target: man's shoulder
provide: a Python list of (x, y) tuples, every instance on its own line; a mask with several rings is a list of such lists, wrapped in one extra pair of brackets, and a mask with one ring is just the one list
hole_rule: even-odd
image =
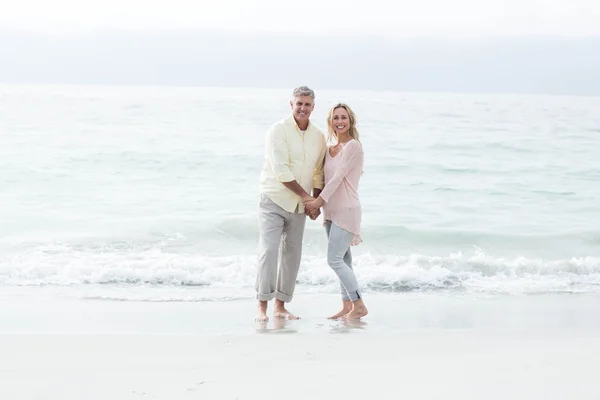
[(323, 130), (317, 126), (311, 123), (312, 128), (318, 133), (319, 133), (319, 134), (324, 136), (325, 134)]
[(318, 135), (319, 139), (322, 143), (324, 145), (326, 145), (326, 136), (323, 130), (316, 126), (311, 124), (312, 128), (313, 129), (314, 129), (315, 134)]
[(269, 129), (271, 131), (281, 131), (285, 129), (286, 125), (290, 124), (289, 123), (289, 117), (287, 117), (279, 120), (272, 124)]

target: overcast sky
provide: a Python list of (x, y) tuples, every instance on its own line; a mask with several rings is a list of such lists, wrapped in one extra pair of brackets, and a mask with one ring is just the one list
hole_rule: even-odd
[[(403, 90), (511, 91), (600, 94), (600, 0), (424, 0), (400, 2), (385, 0), (307, 0), (297, 1), (275, 0), (93, 0), (0, 0), (0, 82), (26, 82), (201, 85), (286, 86), (296, 78), (306, 83), (317, 81), (334, 86)], [(298, 53), (311, 55), (302, 57), (303, 65), (298, 62)]]
[(51, 32), (114, 28), (135, 30), (142, 29), (197, 29), (251, 32), (287, 32), (310, 34), (321, 34), (333, 31), (350, 34), (421, 35), (504, 35), (541, 34), (576, 36), (600, 35), (600, 0), (429, 0), (407, 1), (379, 0), (305, 0), (299, 1), (277, 0), (52, 0), (1, 0), (0, 26), (22, 29)]

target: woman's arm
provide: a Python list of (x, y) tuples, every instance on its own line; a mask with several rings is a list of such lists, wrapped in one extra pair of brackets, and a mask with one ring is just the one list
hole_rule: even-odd
[(311, 209), (322, 207), (323, 203), (328, 201), (331, 196), (337, 189), (343, 180), (353, 168), (355, 168), (362, 158), (362, 145), (356, 140), (350, 140), (344, 147), (340, 155), (340, 163), (333, 176), (326, 184), (324, 188), (316, 199), (308, 202), (304, 205), (308, 208)]

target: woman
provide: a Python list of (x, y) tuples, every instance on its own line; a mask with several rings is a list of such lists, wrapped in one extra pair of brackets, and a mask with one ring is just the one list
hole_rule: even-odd
[(309, 211), (319, 209), (322, 205), (328, 242), (327, 260), (329, 265), (340, 279), (343, 305), (341, 311), (328, 318), (335, 319), (341, 317), (348, 319), (359, 319), (367, 315), (368, 311), (364, 304), (352, 266), (350, 246), (361, 243), (360, 233), (361, 209), (358, 192), (358, 187), (363, 168), (363, 150), (358, 135), (355, 115), (347, 105), (341, 103), (336, 105), (330, 110), (327, 120), (330, 144), (327, 149), (324, 168), (325, 178), (325, 187), (317, 198), (303, 203)]

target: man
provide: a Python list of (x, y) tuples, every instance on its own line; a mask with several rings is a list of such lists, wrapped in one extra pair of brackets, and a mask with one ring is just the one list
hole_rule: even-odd
[[(274, 124), (267, 133), (265, 160), (260, 179), (260, 191), (261, 195), (258, 218), (259, 236), (259, 247), (256, 286), (259, 309), (256, 320), (260, 322), (268, 321), (267, 312), (268, 301), (275, 299), (274, 314), (275, 318), (299, 319), (285, 308), (285, 303), (292, 300), (301, 259), (303, 235), (306, 217), (303, 201), (312, 199), (311, 188), (316, 199), (324, 186), (323, 165), (326, 148), (326, 142), (324, 134), (310, 122), (310, 116), (314, 108), (314, 92), (306, 86), (295, 88), (290, 102), (292, 113), (288, 118)], [(316, 210), (308, 216), (314, 220), (319, 216), (321, 210)]]

